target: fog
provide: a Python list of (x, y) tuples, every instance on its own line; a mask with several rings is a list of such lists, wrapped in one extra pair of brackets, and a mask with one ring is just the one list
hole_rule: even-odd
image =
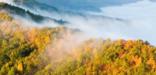
[[(23, 7), (22, 8), (30, 11), (33, 13), (52, 18), (58, 20), (60, 19), (69, 22), (61, 25), (54, 22), (55, 21), (46, 20), (41, 23), (36, 23), (34, 22), (30, 19), (25, 19), (25, 17), (19, 17), (15, 16), (16, 19), (20, 20), (27, 25), (38, 26), (43, 27), (48, 26), (46, 27), (51, 27), (64, 26), (68, 28), (78, 29), (79, 30), (85, 34), (91, 37), (98, 38), (102, 38), (107, 39), (105, 38), (118, 39), (141, 39), (149, 41), (150, 43), (154, 45), (156, 44), (156, 41), (155, 36), (156, 38), (155, 31), (155, 27), (156, 21), (155, 23), (156, 15), (155, 16), (156, 11), (154, 10), (156, 7), (156, 3), (152, 1), (148, 0), (144, 0), (138, 1), (137, 2), (133, 1), (132, 2), (127, 0), (128, 1), (122, 2), (122, 1), (115, 5), (113, 3), (109, 2), (107, 3), (111, 3), (110, 6), (95, 6), (101, 11), (84, 11), (80, 13), (73, 12), (72, 9), (75, 9), (73, 8), (72, 7), (70, 12), (70, 10), (66, 11), (63, 10), (58, 12), (49, 10), (48, 9), (43, 11), (41, 10), (43, 9), (37, 9), (37, 11), (32, 9), (30, 9), (30, 7), (20, 5), (19, 7)], [(2, 0), (0, 1), (5, 2), (19, 6), (9, 0)], [(88, 1), (84, 1), (91, 4), (93, 3), (89, 1)], [(70, 2), (73, 4), (72, 1)], [(74, 5), (70, 5), (73, 6), (75, 6)], [(36, 6), (35, 6), (36, 8), (38, 7)], [(111, 5), (112, 3), (112, 7)]]
[(152, 0), (144, 0), (134, 3), (132, 3), (124, 5), (108, 7), (104, 8), (101, 8), (102, 12), (98, 13), (98, 15), (103, 15), (107, 16), (120, 18), (129, 20), (131, 26), (127, 26), (129, 29), (129, 31), (125, 33), (125, 35), (138, 39), (138, 38), (149, 41), (151, 43), (155, 45), (156, 45), (156, 42), (155, 37), (156, 37), (155, 33), (156, 21), (155, 22), (156, 18), (156, 13), (155, 15), (156, 11), (154, 10), (156, 7), (156, 2), (155, 4), (154, 0), (150, 1)]

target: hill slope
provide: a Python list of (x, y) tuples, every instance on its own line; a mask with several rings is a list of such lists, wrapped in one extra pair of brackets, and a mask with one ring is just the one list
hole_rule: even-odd
[[(62, 32), (63, 34), (67, 33), (73, 34), (73, 30), (72, 33), (71, 33), (70, 30), (62, 27), (58, 28), (26, 28), (26, 29), (13, 22), (9, 22), (5, 23), (2, 23), (0, 29), (0, 75), (68, 75), (66, 74), (75, 75), (106, 75), (104, 74), (117, 75), (121, 74), (128, 75), (138, 75), (149, 74), (154, 75), (156, 72), (156, 58), (155, 60), (156, 47), (152, 46), (147, 42), (143, 42), (142, 40), (116, 40), (116, 41), (97, 39), (93, 39), (87, 40), (83, 42), (78, 46), (77, 46), (71, 49), (73, 50), (67, 50), (71, 52), (70, 53), (66, 53), (62, 50), (53, 49), (54, 42), (55, 41), (62, 38)], [(61, 50), (63, 54), (58, 57), (64, 56), (62, 57), (64, 58), (58, 61), (57, 62), (55, 58)], [(51, 46), (48, 50), (46, 49), (49, 44)], [(62, 47), (58, 43), (57, 47)], [(50, 55), (45, 52), (49, 51)], [(67, 43), (68, 45), (68, 42), (64, 42)]]
[[(47, 27), (43, 28), (24, 26), (21, 22), (17, 21), (10, 15), (8, 11), (0, 11), (0, 75), (156, 75), (156, 47), (149, 44), (147, 41), (145, 42), (141, 40), (114, 40), (106, 39), (108, 40), (90, 38), (88, 39), (82, 38), (81, 31), (64, 27), (60, 27), (50, 28)], [(22, 14), (25, 13), (32, 15), (30, 12), (7, 4), (1, 4), (0, 7), (2, 9), (6, 8), (12, 12), (17, 12)], [(19, 11), (11, 10), (11, 8), (15, 8)], [(33, 15), (32, 17), (37, 20)]]

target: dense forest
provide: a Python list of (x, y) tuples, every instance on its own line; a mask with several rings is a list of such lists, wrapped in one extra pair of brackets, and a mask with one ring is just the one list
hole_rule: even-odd
[[(48, 28), (48, 27), (41, 28), (35, 27), (28, 27), (23, 25), (17, 21), (14, 20), (9, 14), (5, 12), (1, 12), (0, 15), (0, 75), (155, 75), (156, 73), (156, 47), (151, 45), (146, 41), (138, 40), (117, 40), (105, 39), (107, 40), (101, 39), (93, 39), (95, 38), (88, 39), (82, 42), (78, 46), (71, 48), (66, 48), (64, 51), (64, 47), (60, 46), (62, 45), (57, 42), (64, 38), (63, 34), (64, 35), (68, 35), (71, 36), (79, 31), (75, 30), (74, 30), (63, 27)], [(77, 39), (74, 39), (74, 42), (69, 42), (74, 44)], [(69, 44), (69, 43), (68, 41), (64, 41), (65, 44)], [(82, 36), (77, 36), (77, 38), (81, 37)], [(61, 49), (58, 48), (62, 47)]]

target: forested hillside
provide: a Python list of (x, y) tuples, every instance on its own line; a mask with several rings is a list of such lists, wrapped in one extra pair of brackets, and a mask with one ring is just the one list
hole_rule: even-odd
[[(19, 22), (14, 20), (11, 16), (5, 12), (1, 12), (0, 15), (0, 75), (155, 75), (156, 73), (156, 47), (151, 45), (146, 41), (138, 40), (116, 40), (106, 39), (108, 40), (100, 39), (88, 39), (82, 42), (79, 45), (72, 48), (66, 48), (66, 49), (59, 44), (58, 41), (63, 39), (65, 37), (62, 35), (67, 35), (71, 36), (80, 31), (70, 29), (63, 27), (47, 28), (49, 27), (40, 28), (36, 27), (32, 27), (22, 26), (22, 23)], [(69, 43), (76, 44), (76, 39), (74, 39), (75, 40)], [(65, 43), (65, 44), (69, 44), (68, 39)], [(77, 38), (81, 37), (83, 36), (77, 36)], [(68, 51), (70, 53), (65, 53)], [(58, 48), (63, 47), (60, 49)], [(66, 51), (63, 50), (65, 49)]]

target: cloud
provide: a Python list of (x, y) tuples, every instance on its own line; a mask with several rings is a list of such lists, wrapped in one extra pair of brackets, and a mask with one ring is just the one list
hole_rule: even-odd
[[(126, 4), (115, 6), (104, 7), (102, 8), (101, 9), (102, 12), (98, 12), (94, 13), (94, 12), (87, 14), (89, 12), (83, 12), (83, 15), (77, 13), (69, 12), (59, 12), (53, 13), (53, 11), (46, 10), (42, 11), (42, 9), (37, 9), (39, 10), (33, 13), (38, 13), (44, 15), (42, 16), (47, 16), (51, 17), (55, 19), (61, 19), (67, 21), (68, 23), (62, 26), (65, 26), (69, 28), (77, 29), (83, 32), (89, 36), (92, 37), (98, 38), (100, 37), (104, 38), (119, 39), (117, 38), (124, 39), (141, 39), (146, 40), (155, 45), (156, 45), (156, 38), (155, 40), (156, 35), (154, 35), (156, 31), (155, 32), (156, 18), (156, 14), (155, 16), (156, 11), (154, 10), (156, 7), (156, 3), (151, 1), (145, 0), (143, 1), (141, 1), (133, 3)], [(23, 23), (29, 23), (30, 26), (32, 24), (36, 26), (41, 26), (41, 27), (45, 26), (52, 27), (61, 26), (51, 21), (45, 21), (41, 24), (33, 24), (31, 20), (28, 20), (19, 18)], [(120, 18), (122, 20), (119, 20)], [(117, 19), (118, 17), (119, 19)], [(23, 21), (25, 20), (25, 22)]]
[(134, 3), (124, 5), (118, 6), (114, 6), (110, 7), (102, 8), (102, 12), (101, 14), (109, 16), (122, 18), (129, 19), (140, 19), (147, 18), (149, 19), (156, 18), (156, 14), (155, 16), (156, 10), (154, 10), (156, 7), (156, 3), (148, 0), (144, 0), (142, 1), (141, 1)]
[[(156, 7), (156, 3), (152, 1), (148, 0), (145, 0), (141, 1), (134, 3), (127, 4), (123, 5), (115, 6), (105, 7), (101, 8), (102, 12), (98, 13), (95, 14), (101, 15), (113, 17), (124, 19), (128, 20), (130, 22), (128, 26), (127, 24), (128, 31), (122, 34), (128, 36), (128, 37), (137, 38), (135, 39), (139, 38), (141, 39), (150, 41), (152, 44), (156, 44), (156, 41), (154, 37), (156, 37), (155, 32), (156, 32), (155, 27), (156, 29), (156, 13), (155, 15), (156, 11), (155, 9)], [(124, 27), (123, 30), (120, 31), (124, 31)]]

